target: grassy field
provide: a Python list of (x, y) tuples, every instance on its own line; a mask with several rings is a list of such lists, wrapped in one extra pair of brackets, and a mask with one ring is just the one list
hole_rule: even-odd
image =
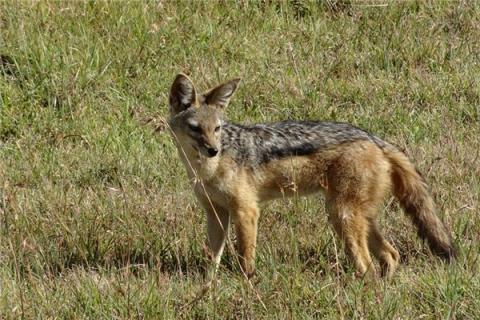
[[(476, 1), (296, 1), (124, 2), (74, 2), (0, 1), (0, 318), (117, 319), (226, 318), (480, 319), (480, 204), (480, 4)], [(227, 112), (232, 121), (256, 122), (286, 119), (322, 119), (352, 122), (404, 148), (428, 180), (443, 220), (451, 229), (460, 253), (458, 260), (447, 266), (431, 255), (395, 202), (387, 198), (381, 220), (383, 231), (401, 253), (402, 263), (393, 281), (366, 284), (356, 277), (326, 219), (322, 196), (276, 201), (263, 207), (260, 227), (256, 277), (250, 285), (240, 275), (232, 249), (226, 251), (219, 274), (219, 284), (205, 295), (197, 298), (202, 286), (202, 272), (204, 265), (205, 217), (195, 200), (163, 120), (167, 115), (167, 95), (174, 75), (186, 71), (202, 89), (237, 76), (244, 78)]]

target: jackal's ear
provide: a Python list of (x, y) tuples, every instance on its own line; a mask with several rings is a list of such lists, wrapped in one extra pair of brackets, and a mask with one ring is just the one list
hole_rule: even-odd
[(195, 103), (196, 99), (196, 91), (193, 83), (187, 75), (180, 73), (176, 77), (172, 85), (169, 98), (170, 112), (174, 114), (178, 113), (190, 107)]
[(236, 78), (229, 81), (214, 88), (203, 94), (206, 103), (210, 105), (214, 105), (224, 109), (228, 104), (232, 95), (235, 91), (240, 80), (240, 78)]

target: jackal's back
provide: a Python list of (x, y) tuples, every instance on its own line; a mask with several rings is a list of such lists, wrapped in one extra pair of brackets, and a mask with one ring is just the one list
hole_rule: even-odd
[(239, 164), (253, 167), (286, 157), (307, 155), (332, 148), (345, 143), (363, 140), (371, 141), (383, 149), (387, 145), (383, 140), (361, 129), (345, 123), (314, 121), (284, 121), (268, 124), (257, 124), (248, 126), (229, 123), (224, 124), (222, 138), (222, 153), (230, 156)]

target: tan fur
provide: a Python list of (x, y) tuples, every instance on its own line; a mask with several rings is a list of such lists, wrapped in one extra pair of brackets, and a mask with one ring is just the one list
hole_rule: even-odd
[[(305, 195), (320, 191), (325, 192), (329, 219), (338, 235), (345, 243), (346, 253), (353, 261), (360, 274), (375, 274), (375, 269), (370, 253), (379, 260), (381, 267), (381, 274), (391, 278), (399, 263), (399, 252), (381, 235), (376, 222), (379, 207), (390, 190), (392, 182), (392, 162), (377, 146), (370, 142), (356, 142), (310, 156), (296, 157), (269, 163), (253, 175), (248, 170), (238, 167), (233, 161), (226, 159), (215, 165), (215, 174), (205, 173), (201, 166), (197, 169), (200, 177), (205, 178), (195, 186), (197, 197), (206, 199), (208, 195), (212, 204), (222, 210), (231, 212), (238, 240), (238, 246), (242, 269), (248, 275), (253, 274), (257, 227), (259, 214), (258, 203), (268, 200), (296, 195)], [(203, 203), (206, 208), (212, 206), (204, 200)]]
[[(391, 277), (399, 264), (399, 253), (380, 233), (376, 220), (380, 206), (393, 187), (394, 193), (412, 219), (419, 227), (419, 234), (427, 239), (434, 253), (450, 257), (454, 255), (449, 235), (440, 220), (435, 216), (433, 201), (423, 180), (405, 155), (389, 145), (385, 150), (367, 139), (335, 145), (305, 156), (291, 156), (266, 162), (253, 169), (240, 165), (227, 155), (208, 157), (193, 146), (185, 128), (181, 125), (172, 129), (182, 162), (186, 167), (197, 197), (207, 212), (208, 239), (215, 267), (218, 265), (225, 243), (229, 222), (233, 220), (237, 236), (239, 259), (242, 271), (248, 276), (253, 275), (259, 213), (259, 203), (277, 198), (298, 195), (306, 195), (321, 191), (325, 193), (328, 216), (338, 236), (344, 241), (346, 254), (350, 257), (359, 273), (373, 276), (376, 272), (371, 254), (379, 261), (382, 275)], [(232, 93), (231, 86), (237, 84), (237, 79), (207, 92), (207, 98), (225, 107)], [(216, 137), (212, 132), (215, 125), (207, 117), (201, 120), (203, 126), (211, 135), (205, 134), (203, 138), (207, 146), (214, 145)], [(181, 108), (176, 102), (184, 96), (175, 97), (178, 84), (182, 85), (188, 78), (177, 77), (176, 85), (172, 86), (171, 101), (172, 109)], [(193, 88), (181, 89), (194, 98), (194, 103), (198, 104), (200, 99)]]
[(393, 170), (392, 177), (394, 184), (394, 194), (399, 200), (406, 213), (407, 213), (417, 227), (418, 234), (422, 239), (426, 239), (433, 253), (447, 260), (455, 257), (457, 253), (452, 245), (451, 237), (442, 222), (435, 213), (435, 207), (434, 202), (429, 193), (426, 183), (412, 164), (404, 154), (395, 149), (391, 149), (386, 151), (386, 155), (391, 162)]

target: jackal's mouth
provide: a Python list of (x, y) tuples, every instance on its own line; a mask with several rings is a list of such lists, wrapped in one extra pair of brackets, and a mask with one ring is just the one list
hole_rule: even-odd
[(195, 145), (191, 144), (192, 148), (196, 151), (199, 152), (199, 150)]

